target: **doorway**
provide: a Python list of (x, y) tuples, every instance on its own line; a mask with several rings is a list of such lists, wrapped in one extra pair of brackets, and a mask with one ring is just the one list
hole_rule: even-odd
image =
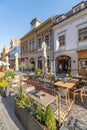
[(57, 63), (57, 68), (56, 68), (58, 73), (67, 73), (68, 71), (71, 67), (71, 58), (69, 56), (63, 55), (62, 56), (58, 56), (56, 59)]

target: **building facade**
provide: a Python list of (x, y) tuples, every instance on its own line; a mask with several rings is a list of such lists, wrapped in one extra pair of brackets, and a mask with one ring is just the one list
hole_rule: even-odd
[(10, 43), (10, 47), (9, 54), (8, 52), (9, 58), (10, 68), (14, 69), (13, 68), (15, 69), (16, 63), (16, 53), (18, 56), (18, 64), (20, 64), (21, 60), (21, 49), (20, 40), (19, 40), (12, 38)]
[(54, 71), (57, 73), (63, 71), (61, 72), (65, 72), (70, 71), (73, 75), (78, 73), (80, 74), (84, 74), (84, 71), (87, 76), (87, 1), (83, 1), (74, 7), (70, 11), (65, 14), (58, 16), (56, 20), (56, 24), (53, 26), (54, 38)]
[(1, 53), (1, 61), (8, 62), (6, 60), (8, 52), (9, 52), (10, 48), (9, 46), (4, 46), (4, 47)]
[(42, 23), (41, 21), (35, 18), (35, 20), (34, 18), (31, 22), (31, 30), (19, 40), (21, 40), (21, 47), (22, 61), (29, 61), (33, 63), (34, 65), (34, 70), (38, 68), (43, 69), (43, 58), (42, 47), (42, 43), (45, 42), (47, 46), (47, 65), (49, 70), (50, 68), (50, 71), (53, 71), (53, 46), (52, 42), (53, 44), (53, 36), (52, 32), (53, 33), (51, 28), (53, 20), (52, 18), (47, 19), (46, 21)]

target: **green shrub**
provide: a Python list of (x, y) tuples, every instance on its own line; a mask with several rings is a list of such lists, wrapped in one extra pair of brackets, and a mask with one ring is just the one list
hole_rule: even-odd
[(42, 74), (42, 70), (39, 68), (38, 67), (35, 71), (35, 74)]
[(9, 77), (14, 78), (15, 74), (16, 75), (14, 71), (10, 70), (6, 70), (8, 71), (5, 71), (5, 78)]
[(21, 100), (23, 97), (23, 90), (21, 85), (18, 91), (18, 97), (17, 95), (18, 100)]
[(27, 66), (29, 69), (30, 70), (32, 70), (34, 68), (34, 64), (30, 62), (29, 62)]
[(42, 106), (38, 103), (35, 108), (35, 116), (36, 118), (39, 122), (44, 123), (45, 119), (44, 121), (45, 114), (43, 110), (42, 111)]
[(49, 130), (56, 130), (56, 121), (53, 113), (50, 105), (48, 105), (46, 109), (45, 116), (45, 123)]
[(27, 95), (25, 94), (23, 94), (23, 90), (21, 85), (18, 91), (18, 97), (17, 95), (18, 102), (17, 103), (22, 107), (28, 107), (29, 105), (29, 99)]
[(0, 72), (0, 80), (4, 79), (5, 75), (4, 72)]
[(10, 85), (11, 84), (7, 81), (6, 80), (2, 80), (1, 82), (0, 80), (0, 87), (6, 87)]

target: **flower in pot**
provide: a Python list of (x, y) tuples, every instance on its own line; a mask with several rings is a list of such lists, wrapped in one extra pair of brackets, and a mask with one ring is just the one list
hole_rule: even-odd
[(4, 80), (0, 81), (0, 90), (2, 95), (7, 96), (9, 95), (10, 91), (10, 83), (8, 81)]

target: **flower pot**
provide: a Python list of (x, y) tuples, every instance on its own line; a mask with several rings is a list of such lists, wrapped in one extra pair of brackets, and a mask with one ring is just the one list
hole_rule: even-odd
[(10, 86), (6, 86), (8, 87), (0, 87), (0, 92), (2, 96), (9, 96), (10, 92)]
[(5, 96), (5, 87), (0, 87), (0, 94), (3, 96)]
[(47, 129), (44, 125), (44, 127), (33, 117), (27, 109), (20, 107), (18, 103), (17, 104), (17, 99), (15, 99), (15, 113), (19, 119), (26, 130), (47, 130)]
[(5, 93), (4, 91), (5, 95), (5, 96), (9, 96), (10, 92), (10, 86), (6, 86), (8, 87), (5, 87)]

